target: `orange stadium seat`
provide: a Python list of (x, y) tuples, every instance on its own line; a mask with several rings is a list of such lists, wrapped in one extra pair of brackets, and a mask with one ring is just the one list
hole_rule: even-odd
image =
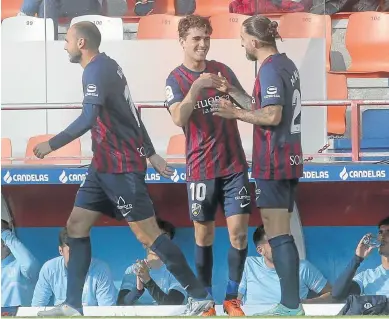
[(250, 17), (249, 16), (240, 14), (232, 13), (224, 13), (211, 16), (210, 19), (213, 28), (212, 39), (240, 39), (240, 32), (243, 21)]
[(80, 164), (82, 159), (70, 159), (52, 158), (55, 157), (63, 157), (61, 158), (70, 157), (81, 157), (81, 146), (80, 139), (77, 139), (63, 147), (51, 153), (43, 159), (37, 159), (33, 152), (34, 147), (38, 144), (42, 142), (47, 141), (55, 135), (45, 134), (47, 135), (40, 135), (32, 137), (28, 140), (25, 156), (26, 158), (24, 162), (26, 164), (33, 165), (37, 165), (41, 164), (43, 165), (66, 164)]
[(281, 16), (280, 21), (279, 32), (282, 38), (326, 38), (326, 68), (328, 72), (330, 69), (330, 55), (332, 34), (331, 23), (331, 19), (329, 15), (319, 15), (301, 12), (297, 12), (293, 13), (288, 13)]
[[(346, 130), (346, 112), (347, 106), (327, 106), (327, 131), (328, 135), (343, 135)], [(345, 100), (348, 98), (347, 79), (345, 75), (341, 74), (327, 74), (327, 100)]]
[(207, 17), (218, 14), (223, 13), (228, 13), (229, 11), (229, 4), (232, 0), (196, 0), (196, 9), (194, 13), (195, 14)]
[(23, 0), (2, 0), (1, 3), (1, 20), (3, 20), (3, 19), (15, 16), (20, 12), (20, 9), (23, 3)]
[(358, 12), (350, 15), (346, 31), (345, 42), (346, 47), (351, 57), (351, 64), (347, 71), (348, 72), (361, 73), (389, 72), (389, 15), (384, 13), (374, 12)]
[(138, 28), (137, 39), (178, 39), (178, 24), (181, 18), (181, 17), (164, 14), (154, 14), (148, 16), (142, 17), (139, 22)]
[(185, 140), (185, 135), (183, 134), (178, 134), (180, 135), (175, 135), (170, 137), (169, 143), (167, 149), (166, 154), (170, 156), (181, 156), (184, 158), (169, 158), (167, 161), (171, 163), (185, 163), (185, 154), (186, 152), (185, 147), (186, 149)]
[(1, 164), (4, 165), (8, 165), (12, 164), (12, 161), (10, 159), (12, 156), (12, 144), (10, 139), (8, 138), (1, 138)]

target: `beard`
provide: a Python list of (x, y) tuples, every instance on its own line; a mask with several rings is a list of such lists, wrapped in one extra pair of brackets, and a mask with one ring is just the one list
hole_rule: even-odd
[(72, 63), (79, 63), (81, 60), (82, 55), (81, 52), (78, 52), (78, 53), (74, 55), (70, 55), (69, 60)]
[(251, 61), (255, 61), (257, 60), (256, 56), (246, 51), (246, 58)]

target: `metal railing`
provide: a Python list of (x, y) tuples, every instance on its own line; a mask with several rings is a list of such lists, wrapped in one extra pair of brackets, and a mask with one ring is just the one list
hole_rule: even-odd
[[(360, 152), (360, 124), (361, 106), (389, 106), (389, 100), (334, 100), (324, 101), (314, 100), (312, 101), (302, 101), (302, 106), (307, 107), (347, 106), (351, 106), (351, 153), (334, 153), (320, 152), (312, 154), (304, 154), (304, 157), (351, 157), (352, 161), (356, 162), (360, 161), (361, 156), (367, 155), (372, 153), (364, 153)], [(82, 109), (81, 105), (39, 105), (35, 106), (1, 106), (1, 111), (29, 110), (53, 110), (76, 109)], [(141, 116), (143, 109), (155, 109), (168, 108), (162, 104), (164, 103), (152, 103), (148, 104), (140, 103), (136, 103)], [(76, 157), (81, 159), (90, 159), (90, 157)], [(10, 158), (10, 160), (22, 160), (18, 158)], [(69, 157), (68, 159), (74, 159), (75, 157)], [(62, 156), (61, 159), (65, 159)]]

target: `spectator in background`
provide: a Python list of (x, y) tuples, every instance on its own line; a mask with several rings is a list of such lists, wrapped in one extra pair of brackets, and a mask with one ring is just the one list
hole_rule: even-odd
[(20, 241), (16, 236), (14, 232), (10, 230), (9, 224), (5, 220), (1, 220), (1, 275), (1, 301), (2, 307), (30, 306), (32, 294), (39, 272), (39, 264), (35, 258)]
[[(35, 307), (43, 306), (47, 306), (51, 304), (58, 305), (64, 302), (66, 298), (67, 280), (67, 266), (69, 258), (68, 234), (66, 228), (63, 228), (59, 235), (59, 253), (61, 256), (51, 259), (44, 264), (39, 274), (39, 278), (35, 288), (31, 305)], [(112, 306), (116, 304), (117, 294), (109, 268), (105, 263), (96, 259), (92, 259), (85, 282), (82, 298), (82, 302), (84, 306)]]
[(342, 300), (348, 297), (348, 295), (384, 295), (389, 297), (389, 216), (378, 224), (378, 238), (382, 244), (378, 247), (378, 251), (381, 256), (381, 265), (374, 269), (368, 269), (359, 273), (355, 276), (356, 271), (365, 258), (369, 256), (374, 247), (364, 243), (367, 236), (370, 236), (370, 234), (363, 237), (356, 248), (355, 255), (351, 261), (335, 283), (332, 293), (333, 299)]
[[(378, 11), (381, 5), (381, 0), (313, 0), (313, 5), (310, 12), (316, 14), (326, 14), (331, 15), (340, 12), (353, 12), (374, 11)], [(385, 2), (388, 6), (389, 0), (383, 0), (383, 8), (385, 8)]]
[(277, 13), (298, 12), (302, 12), (309, 11), (312, 5), (312, 0), (232, 0), (229, 6), (229, 11), (233, 13), (237, 13), (242, 14), (249, 15), (269, 13)]
[(252, 15), (256, 14), (256, 1), (254, 0), (234, 0), (230, 2), (229, 7), (229, 12), (231, 13), (235, 13), (247, 15)]
[(86, 15), (96, 15), (102, 14), (102, 8), (101, 4), (99, 0), (24, 0), (22, 6), (20, 10), (19, 15), (37, 16), (40, 18), (52, 18), (54, 25), (55, 39), (58, 39), (58, 17), (66, 17), (71, 19), (77, 16)]
[[(183, 304), (186, 298), (186, 292), (155, 253), (146, 247), (147, 258), (138, 262), (127, 269), (124, 276), (118, 298), (118, 305), (131, 305), (135, 304), (150, 305), (156, 304), (161, 305), (179, 305)], [(157, 224), (162, 231), (172, 239), (174, 238), (175, 232), (174, 226), (168, 222), (157, 219)]]
[[(245, 305), (250, 305), (267, 304), (271, 305), (279, 303), (281, 298), (280, 282), (274, 266), (271, 247), (268, 242), (264, 227), (260, 225), (253, 234), (253, 240), (257, 251), (261, 256), (255, 256), (247, 257), (244, 269), (243, 277), (239, 289), (239, 297)], [(330, 296), (331, 288), (327, 280), (312, 264), (305, 260), (301, 260), (299, 269), (300, 277), (300, 298), (306, 303), (316, 303), (328, 301)], [(317, 294), (319, 297), (307, 300), (308, 294), (311, 290)]]

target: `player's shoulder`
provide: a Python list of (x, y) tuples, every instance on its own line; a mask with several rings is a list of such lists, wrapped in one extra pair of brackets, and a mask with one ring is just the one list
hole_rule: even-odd
[(64, 264), (64, 259), (62, 256), (58, 256), (47, 261), (43, 264), (41, 268), (41, 272), (57, 272)]
[(230, 67), (223, 63), (219, 61), (215, 60), (207, 60), (207, 67), (211, 68), (216, 69), (219, 71), (227, 70), (228, 71), (232, 71)]
[(167, 78), (168, 79), (175, 79), (175, 78), (180, 72), (182, 67), (182, 63), (181, 65), (176, 66), (169, 74)]
[(95, 273), (106, 273), (110, 271), (108, 264), (100, 259), (92, 258), (89, 271)]
[(264, 261), (262, 256), (248, 256), (246, 259), (246, 267), (258, 268), (256, 267), (260, 266), (261, 267), (263, 265)]
[(85, 67), (84, 72), (84, 76), (85, 74), (102, 75), (107, 76), (107, 74), (111, 71), (117, 71), (118, 65), (116, 61), (103, 53), (100, 53), (98, 57), (93, 60)]

